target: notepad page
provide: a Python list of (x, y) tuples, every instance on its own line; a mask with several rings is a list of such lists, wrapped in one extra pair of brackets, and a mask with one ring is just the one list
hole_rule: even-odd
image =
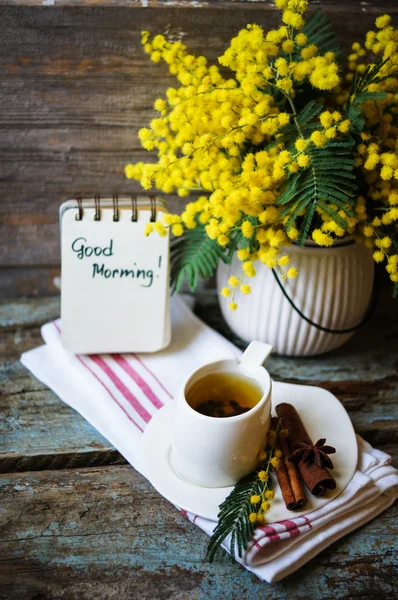
[(162, 238), (156, 231), (145, 237), (144, 228), (150, 220), (151, 210), (139, 209), (137, 222), (131, 222), (131, 209), (123, 208), (119, 209), (119, 221), (113, 221), (113, 208), (101, 208), (101, 220), (94, 221), (95, 208), (85, 208), (83, 220), (76, 220), (77, 208), (70, 208), (63, 213), (61, 226), (62, 286), (61, 308), (63, 345), (70, 351), (78, 353), (129, 352), (154, 352), (167, 345), (167, 315), (169, 292), (169, 234)]

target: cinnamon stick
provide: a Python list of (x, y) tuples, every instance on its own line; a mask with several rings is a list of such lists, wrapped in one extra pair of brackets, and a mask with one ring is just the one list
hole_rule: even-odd
[[(289, 461), (290, 450), (288, 445), (286, 439), (278, 435), (276, 446), (281, 450), (282, 454), (279, 466), (274, 470), (282, 493), (283, 499), (288, 510), (299, 510), (305, 507), (307, 500), (299, 472), (295, 464)], [(273, 417), (270, 424), (275, 431), (277, 427), (278, 418)]]
[[(282, 403), (276, 406), (277, 415), (282, 419), (284, 427), (288, 429), (289, 433), (287, 441), (291, 454), (300, 447), (300, 444), (312, 444), (312, 443), (298, 413), (293, 406), (287, 403)], [(298, 468), (304, 482), (312, 494), (316, 496), (323, 496), (327, 490), (332, 490), (336, 488), (336, 483), (333, 477), (324, 466), (319, 466), (313, 462), (307, 462), (299, 461)]]

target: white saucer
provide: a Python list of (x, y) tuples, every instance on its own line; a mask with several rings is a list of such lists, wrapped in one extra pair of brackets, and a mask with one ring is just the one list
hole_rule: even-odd
[[(281, 402), (288, 402), (297, 409), (313, 442), (325, 437), (328, 445), (336, 447), (336, 453), (332, 457), (334, 468), (332, 473), (336, 481), (336, 489), (322, 497), (314, 497), (307, 490), (308, 504), (302, 512), (288, 511), (283, 501), (279, 486), (275, 484), (275, 498), (267, 515), (267, 521), (271, 523), (310, 513), (328, 503), (346, 487), (355, 473), (358, 453), (355, 433), (349, 417), (340, 401), (331, 393), (318, 387), (273, 382), (272, 399), (273, 408)], [(215, 488), (207, 488), (194, 485), (181, 477), (174, 466), (171, 447), (171, 436), (174, 419), (175, 401), (172, 401), (157, 412), (148, 424), (142, 437), (142, 454), (147, 477), (157, 491), (167, 499), (179, 507), (196, 515), (216, 521), (220, 505), (231, 491), (233, 487)]]

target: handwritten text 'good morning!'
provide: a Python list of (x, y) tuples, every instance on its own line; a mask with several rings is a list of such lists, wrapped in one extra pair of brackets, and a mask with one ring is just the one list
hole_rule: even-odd
[[(133, 279), (137, 281), (141, 287), (151, 287), (153, 283), (154, 278), (159, 276), (155, 275), (153, 269), (147, 269), (138, 267), (136, 262), (128, 268), (108, 268), (105, 263), (93, 263), (91, 275), (93, 279), (98, 278), (113, 279), (117, 278), (124, 279)], [(75, 252), (78, 259), (82, 260), (86, 258), (103, 256), (107, 257), (114, 256), (113, 245), (113, 239), (110, 240), (109, 245), (103, 246), (90, 246), (85, 244), (86, 238), (81, 237), (74, 240), (71, 247), (73, 252)], [(161, 255), (158, 258), (158, 267), (161, 268)]]

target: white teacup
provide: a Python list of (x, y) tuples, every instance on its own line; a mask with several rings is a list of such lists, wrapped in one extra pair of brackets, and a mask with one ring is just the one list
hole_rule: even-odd
[[(272, 351), (272, 346), (258, 341), (253, 341), (246, 350), (240, 360), (230, 358), (210, 363), (194, 371), (182, 385), (177, 401), (176, 412), (172, 441), (173, 460), (181, 476), (192, 483), (205, 487), (223, 487), (233, 485), (244, 476), (256, 468), (259, 454), (264, 448), (270, 421), (272, 379), (262, 364)], [(255, 381), (262, 391), (262, 397), (256, 405), (245, 413), (235, 416), (223, 418), (206, 416), (198, 412), (188, 404), (187, 398), (191, 386), (207, 375), (215, 372), (225, 372), (245, 376)]]

